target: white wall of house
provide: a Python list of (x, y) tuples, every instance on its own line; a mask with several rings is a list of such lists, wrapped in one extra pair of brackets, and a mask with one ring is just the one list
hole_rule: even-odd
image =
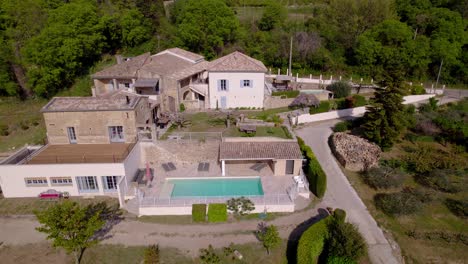
[[(215, 109), (218, 103), (218, 108), (226, 108), (247, 107), (264, 108), (264, 78), (265, 74), (260, 72), (209, 72), (209, 106), (211, 109)], [(227, 80), (227, 87), (226, 91), (219, 90), (219, 80)], [(252, 87), (241, 87), (241, 81), (249, 79), (252, 83)]]
[[(103, 181), (103, 176), (126, 176), (127, 179), (132, 179), (136, 171), (140, 165), (141, 151), (139, 144), (137, 144), (130, 153), (123, 163), (91, 163), (69, 164), (22, 164), (0, 165), (0, 186), (3, 192), (4, 197), (8, 198), (19, 197), (36, 197), (42, 192), (52, 189), (62, 192), (69, 192), (70, 196), (103, 195), (118, 196), (117, 190), (104, 190)], [(76, 176), (95, 176), (98, 190), (94, 192), (79, 192)], [(55, 177), (72, 177), (72, 185), (53, 185), (51, 179)], [(47, 179), (47, 184), (34, 186), (26, 184), (26, 179), (38, 179), (43, 178)]]

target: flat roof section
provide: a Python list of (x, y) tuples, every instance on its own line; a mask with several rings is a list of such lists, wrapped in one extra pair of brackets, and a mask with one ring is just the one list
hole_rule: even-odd
[(281, 159), (302, 159), (303, 157), (297, 142), (220, 142), (220, 160), (258, 160)]
[(133, 148), (135, 144), (116, 143), (114, 144), (77, 144), (55, 145), (47, 145), (36, 154), (26, 160), (25, 164), (59, 164), (82, 163), (120, 163), (124, 161)]
[(56, 97), (52, 99), (49, 103), (42, 108), (41, 112), (70, 112), (93, 111), (115, 111), (134, 110), (141, 97), (134, 97), (130, 96), (124, 97), (120, 97), (112, 98), (90, 97)]

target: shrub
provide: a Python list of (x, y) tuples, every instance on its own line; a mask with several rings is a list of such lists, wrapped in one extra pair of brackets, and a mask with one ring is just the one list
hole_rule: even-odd
[(334, 126), (333, 131), (336, 132), (344, 132), (348, 130), (349, 130), (350, 124), (350, 122), (348, 121), (343, 121), (338, 123)]
[(463, 201), (449, 198), (445, 200), (445, 204), (450, 211), (455, 215), (461, 218), (467, 218), (468, 216), (468, 202), (467, 200)]
[(430, 188), (444, 192), (451, 193), (456, 193), (461, 191), (466, 184), (467, 179), (464, 176), (464, 172), (459, 170), (445, 169), (436, 169), (431, 171), (424, 174), (420, 174), (416, 176), (416, 180), (421, 184)]
[(443, 231), (425, 232), (419, 232), (415, 230), (411, 230), (404, 233), (406, 234), (406, 235), (414, 239), (421, 240), (431, 240), (429, 241), (437, 240), (448, 243), (462, 243), (466, 245), (468, 245), (468, 236), (462, 233), (451, 233)]
[(354, 97), (350, 96), (348, 96), (347, 98), (346, 96), (344, 103), (344, 107), (345, 109), (350, 108), (354, 108), (356, 103), (356, 101)]
[(370, 186), (375, 189), (387, 189), (393, 187), (397, 187), (401, 186), (407, 176), (399, 169), (395, 169), (390, 167), (382, 166), (380, 167), (375, 167), (368, 170), (362, 174), (364, 181)]
[(151, 245), (146, 248), (144, 252), (144, 264), (156, 264), (160, 263), (159, 256), (159, 246), (157, 245)]
[(322, 101), (317, 108), (311, 107), (309, 111), (310, 114), (313, 114), (327, 112), (330, 110), (330, 102), (328, 101)]
[(272, 92), (272, 96), (279, 96), (283, 97), (283, 96), (287, 98), (297, 98), (295, 97), (299, 96), (300, 91), (296, 90), (292, 91), (278, 91)]
[(213, 223), (214, 222), (223, 222), (227, 221), (227, 205), (225, 204), (209, 204), (208, 209), (208, 221)]
[(367, 254), (367, 246), (365, 240), (354, 225), (349, 223), (341, 222), (334, 219), (332, 222), (331, 220), (328, 227), (329, 233), (328, 240), (326, 244), (327, 251), (327, 255), (330, 257), (335, 256), (345, 258), (351, 260), (357, 260), (363, 256)]
[(400, 192), (397, 193), (379, 193), (374, 196), (374, 202), (376, 206), (388, 215), (393, 216), (405, 215), (412, 214), (418, 211), (422, 208), (422, 202), (416, 198), (413, 194), (410, 193)]
[(249, 213), (255, 209), (254, 203), (249, 199), (244, 197), (239, 197), (241, 198), (232, 198), (227, 201), (227, 206), (228, 210), (238, 215), (244, 215)]
[(341, 98), (339, 99), (335, 99), (334, 102), (334, 107), (331, 108), (338, 109), (344, 109), (348, 108), (346, 104), (345, 98)]
[(368, 103), (365, 97), (360, 95), (354, 95), (352, 96), (354, 99), (354, 107), (366, 106)]
[(312, 107), (316, 108), (319, 107), (320, 103), (319, 99), (314, 95), (312, 94), (303, 94), (305, 93), (301, 94), (297, 97), (294, 100), (289, 106), (291, 108), (299, 108)]
[(206, 204), (193, 204), (192, 207), (192, 221), (195, 222), (204, 222), (206, 219)]
[(414, 85), (410, 87), (410, 91), (411, 95), (418, 95), (425, 94), (426, 92), (423, 86), (419, 85)]
[(346, 218), (346, 211), (345, 211), (342, 209), (341, 209), (338, 208), (333, 211), (333, 217), (334, 217), (336, 221), (344, 223)]
[(328, 236), (328, 231), (327, 224), (329, 217), (321, 220), (309, 227), (302, 235), (298, 243), (297, 252), (297, 264), (306, 264), (317, 263), (317, 260), (324, 248), (325, 242)]
[(334, 98), (343, 98), (349, 96), (351, 92), (351, 87), (348, 82), (339, 81), (341, 82), (336, 82), (328, 86), (327, 87), (326, 89), (334, 93)]
[(200, 259), (203, 264), (216, 264), (221, 263), (221, 259), (220, 258), (215, 252), (211, 244), (210, 244), (207, 249), (201, 249), (200, 252)]
[(2, 124), (0, 124), (0, 135), (3, 136), (8, 136), (10, 134), (8, 125)]
[(323, 197), (326, 191), (326, 186), (327, 184), (326, 179), (326, 175), (322, 168), (320, 164), (313, 153), (312, 149), (304, 143), (303, 139), (298, 136), (298, 144), (300, 145), (301, 151), (305, 157), (306, 161), (305, 171), (307, 178), (309, 182), (309, 187), (312, 192), (319, 198)]
[(329, 256), (326, 261), (327, 264), (356, 264), (356, 261), (343, 257), (333, 256)]
[(19, 124), (19, 125), (22, 130), (26, 130), (29, 129), (29, 124), (27, 122), (23, 121), (22, 120)]
[(184, 104), (182, 102), (179, 106), (179, 108), (180, 112), (184, 112), (186, 109)]
[(277, 230), (277, 227), (273, 225), (268, 226), (263, 222), (259, 224), (258, 229), (256, 233), (257, 238), (261, 241), (264, 247), (267, 251), (268, 256), (270, 253), (270, 249), (272, 249), (276, 247), (281, 243), (281, 239)]

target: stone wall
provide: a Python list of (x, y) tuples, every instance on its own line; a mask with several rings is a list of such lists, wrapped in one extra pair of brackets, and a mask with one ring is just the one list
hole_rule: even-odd
[(266, 109), (279, 108), (284, 107), (288, 107), (294, 100), (294, 98), (287, 98), (283, 99), (279, 96), (266, 96), (265, 99), (264, 104), (264, 108)]

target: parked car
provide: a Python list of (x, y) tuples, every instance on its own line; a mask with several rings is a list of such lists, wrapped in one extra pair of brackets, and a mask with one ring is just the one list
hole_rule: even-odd
[(62, 193), (57, 191), (53, 189), (49, 189), (49, 190), (42, 192), (38, 195), (39, 198), (44, 199), (58, 199), (62, 197)]

